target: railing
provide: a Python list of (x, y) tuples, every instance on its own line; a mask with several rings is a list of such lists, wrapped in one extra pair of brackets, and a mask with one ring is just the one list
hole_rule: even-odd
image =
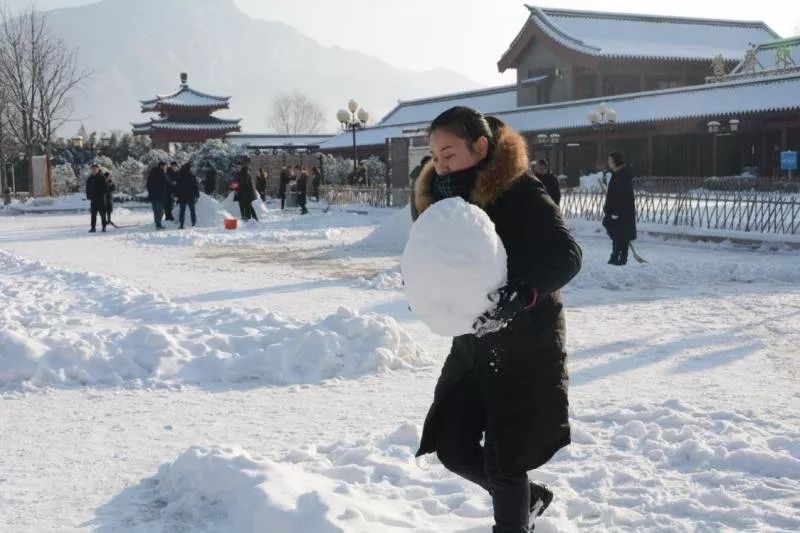
[(411, 195), (411, 190), (407, 188), (368, 187), (326, 186), (321, 188), (321, 196), (331, 205), (365, 205), (373, 207), (403, 207), (409, 203)]
[[(701, 180), (638, 178), (634, 180), (637, 221), (643, 223), (720, 230), (795, 235), (800, 234), (800, 194), (793, 192), (798, 183), (761, 180), (748, 190), (735, 190), (741, 185), (733, 182)], [(606, 191), (599, 187), (590, 189), (567, 189), (562, 193), (561, 208), (566, 217), (598, 221), (602, 219)]]

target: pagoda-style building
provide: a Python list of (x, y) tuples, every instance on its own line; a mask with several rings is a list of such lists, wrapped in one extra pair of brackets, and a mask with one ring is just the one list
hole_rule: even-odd
[(211, 96), (188, 87), (188, 77), (186, 73), (180, 73), (181, 86), (178, 90), (169, 94), (159, 95), (154, 99), (141, 101), (142, 113), (158, 113), (159, 117), (143, 123), (133, 123), (133, 135), (148, 135), (151, 139), (154, 147), (169, 151), (169, 143), (202, 142), (211, 139), (221, 139), (228, 133), (239, 132), (241, 119), (221, 119), (211, 115), (216, 111), (229, 108), (230, 97)]

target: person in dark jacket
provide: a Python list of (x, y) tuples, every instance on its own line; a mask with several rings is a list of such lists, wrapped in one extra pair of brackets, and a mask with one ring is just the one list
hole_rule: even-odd
[(94, 164), (90, 168), (90, 174), (86, 182), (86, 198), (90, 201), (91, 217), (91, 226), (90, 233), (96, 232), (97, 215), (100, 214), (102, 227), (102, 231), (105, 232), (107, 224), (106, 213), (107, 185), (106, 181), (98, 165)]
[(196, 226), (197, 220), (195, 205), (199, 197), (199, 184), (196, 176), (192, 173), (190, 163), (186, 162), (179, 170), (176, 183), (175, 192), (179, 205), (179, 217), (180, 229), (184, 229), (186, 208), (189, 208), (192, 227)]
[(261, 198), (262, 202), (266, 200), (266, 192), (268, 184), (268, 175), (264, 168), (260, 168), (258, 174), (256, 182), (256, 189), (260, 198)]
[(544, 185), (548, 193), (556, 205), (560, 205), (561, 194), (559, 181), (556, 176), (551, 173), (549, 167), (549, 162), (545, 159), (541, 159), (535, 164), (534, 174)]
[(608, 164), (613, 173), (609, 183), (604, 208), (604, 218), (602, 223), (612, 241), (612, 253), (608, 263), (612, 265), (621, 266), (627, 264), (630, 242), (637, 238), (635, 200), (633, 188), (633, 175), (631, 169), (625, 162), (623, 155), (619, 152), (611, 152), (608, 157)]
[(166, 162), (162, 161), (150, 171), (147, 181), (147, 189), (153, 212), (156, 229), (165, 229), (161, 222), (164, 215), (164, 206), (167, 196), (167, 191)]
[(280, 173), (279, 180), (278, 195), (281, 201), (281, 210), (285, 209), (286, 194), (289, 182), (291, 177), (288, 167), (284, 165)]
[(177, 162), (172, 161), (166, 172), (167, 180), (167, 194), (165, 202), (165, 219), (169, 221), (175, 221), (173, 212), (174, 210), (174, 199), (179, 167)]
[(216, 191), (216, 182), (217, 172), (215, 168), (208, 164), (205, 168), (205, 176), (203, 182), (203, 187), (205, 195), (212, 196)]
[(248, 163), (243, 163), (240, 169), (235, 176), (235, 182), (237, 185), (237, 196), (242, 220), (248, 220), (253, 219), (258, 220), (257, 216), (252, 207), (252, 203), (256, 200), (257, 196), (256, 187), (252, 176), (250, 172)]
[(319, 168), (313, 165), (312, 170), (312, 192), (315, 198), (316, 202), (320, 202), (320, 190), (322, 183), (322, 174)]
[[(418, 455), (436, 452), (444, 467), (486, 489), (492, 497), (495, 521), (494, 532), (521, 533), (528, 531), (529, 517), (534, 508), (541, 514), (553, 498), (546, 486), (529, 482), (527, 472), (546, 463), (561, 448), (571, 443), (568, 415), (565, 320), (560, 291), (581, 268), (582, 253), (543, 184), (530, 175), (526, 140), (499, 120), (465, 107), (454, 107), (436, 118), (429, 129), (433, 162), (424, 168), (417, 180), (413, 199), (420, 214), (443, 198), (458, 196), (486, 211), (507, 251), (508, 284), (489, 296), (497, 307), (476, 320), (475, 333), (455, 337), (436, 386), (433, 402), (425, 421)], [(495, 333), (488, 324), (499, 321), (508, 325)]]
[(296, 183), (297, 195), (297, 204), (301, 209), (301, 214), (305, 215), (308, 213), (307, 208), (307, 193), (309, 177), (306, 167), (301, 167)]
[(117, 226), (112, 221), (111, 217), (113, 210), (113, 195), (116, 191), (117, 187), (109, 170), (102, 170), (102, 173), (107, 185), (105, 199), (105, 205), (106, 221), (108, 225)]

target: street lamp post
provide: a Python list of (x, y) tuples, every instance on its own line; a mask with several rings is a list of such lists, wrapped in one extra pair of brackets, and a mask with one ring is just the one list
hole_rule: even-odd
[(356, 135), (357, 131), (365, 128), (369, 118), (369, 114), (364, 108), (360, 108), (359, 104), (353, 100), (349, 100), (347, 109), (340, 109), (337, 113), (337, 119), (340, 123), (343, 131), (348, 132), (352, 132), (353, 148), (353, 177), (356, 178), (358, 169), (357, 140)]
[[(546, 158), (548, 162), (548, 166), (551, 166), (550, 155), (550, 148), (557, 147), (561, 139), (561, 135), (557, 133), (546, 134), (542, 133), (537, 135), (537, 144), (538, 144), (545, 148)], [(551, 169), (552, 172), (552, 166)]]
[(727, 125), (723, 125), (720, 121), (714, 120), (708, 122), (707, 125), (708, 132), (712, 137), (712, 175), (717, 176), (717, 167), (718, 139), (721, 137), (726, 137), (734, 135), (739, 132), (740, 121), (737, 119), (730, 119)]
[(602, 159), (606, 156), (606, 131), (614, 128), (617, 122), (617, 112), (604, 102), (598, 105), (596, 109), (590, 112), (588, 116), (590, 122), (594, 128), (600, 132), (600, 145), (599, 143), (601, 164), (603, 171), (605, 177), (605, 164)]

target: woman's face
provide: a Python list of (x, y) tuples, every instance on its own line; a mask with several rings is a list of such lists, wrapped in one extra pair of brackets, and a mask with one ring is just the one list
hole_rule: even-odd
[(444, 175), (466, 169), (476, 165), (487, 156), (488, 149), (488, 140), (484, 137), (480, 137), (471, 147), (469, 142), (443, 129), (437, 129), (430, 133), (430, 144), (432, 159), (437, 174)]

